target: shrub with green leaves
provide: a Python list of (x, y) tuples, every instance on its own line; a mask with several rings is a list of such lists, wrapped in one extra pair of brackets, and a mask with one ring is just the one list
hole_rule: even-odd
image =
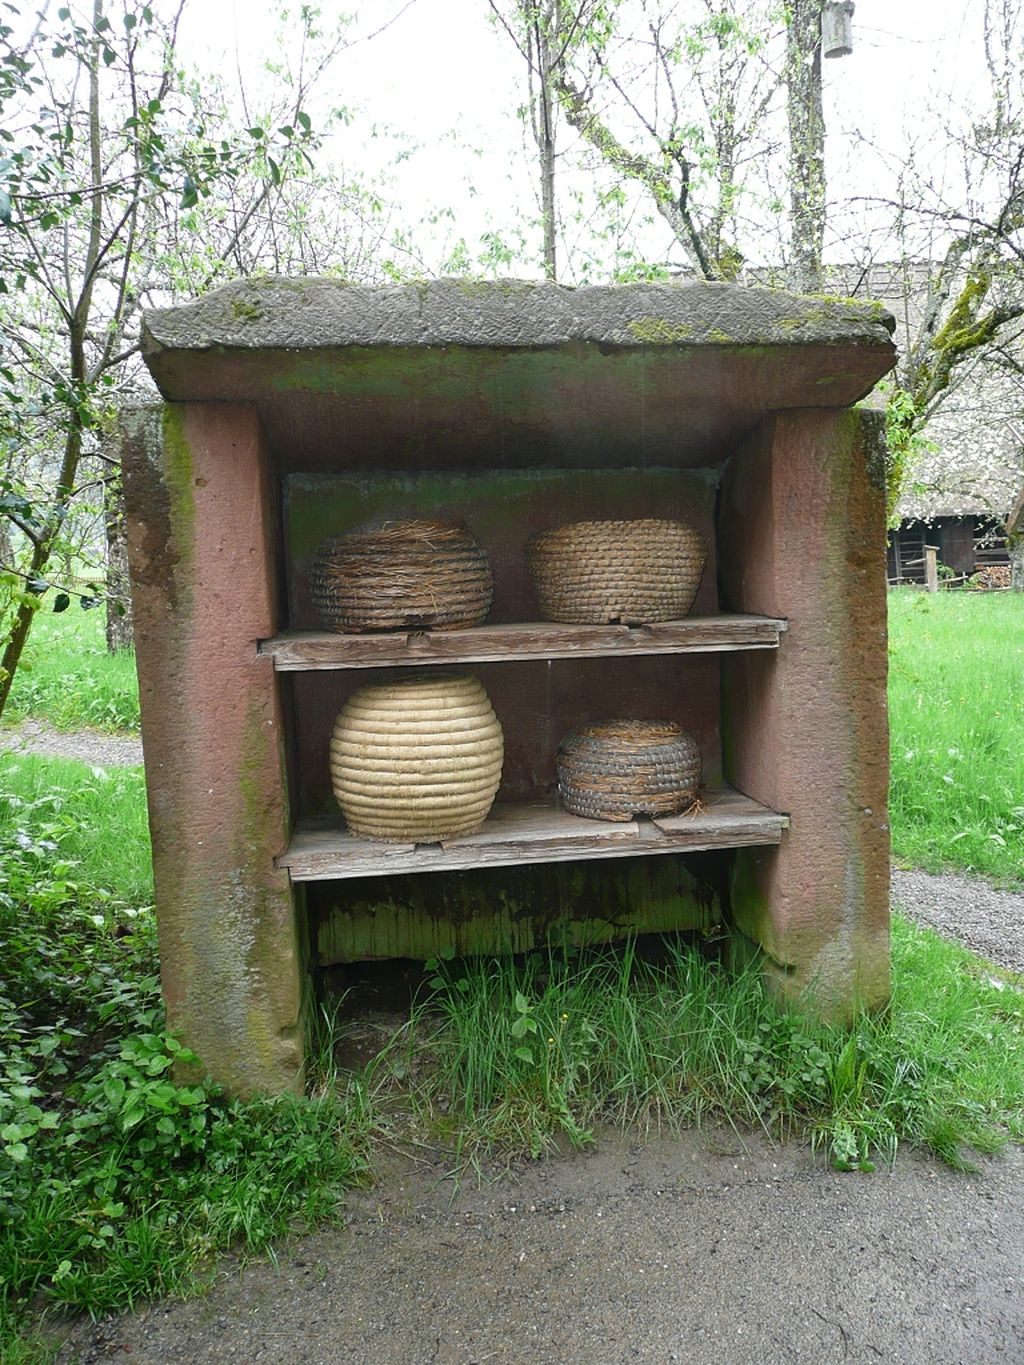
[(356, 1081), (318, 1099), (232, 1100), (201, 1077), (201, 1061), (165, 1029), (159, 996), (152, 915), (85, 881), (45, 824), (43, 832), (11, 819), (10, 807), (0, 833), (0, 1257), (5, 1272), (0, 1298), (0, 1357), (13, 1354), (23, 1306), (41, 1290), (48, 1301), (105, 1313), (189, 1283), (199, 1258), (236, 1243), (256, 1249), (283, 1232), (295, 1215), (314, 1222), (336, 1210), (343, 1189), (361, 1177), (368, 1126), (364, 1094)]

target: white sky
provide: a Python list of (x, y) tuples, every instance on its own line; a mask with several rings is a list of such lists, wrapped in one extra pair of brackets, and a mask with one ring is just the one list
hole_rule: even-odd
[[(522, 60), (491, 22), (487, 0), (416, 0), (403, 11), (404, 0), (378, 0), (360, 5), (356, 33), (372, 32), (397, 13), (398, 17), (383, 33), (342, 53), (331, 73), (330, 96), (353, 111), (353, 123), (333, 146), (347, 166), (371, 173), (386, 172), (391, 180), (390, 196), (414, 219), (427, 208), (452, 208), (454, 218), (437, 230), (476, 239), (485, 229), (508, 225), (510, 204), (530, 205), (536, 191), (515, 109), (525, 98)], [(878, 192), (885, 175), (880, 165), (866, 165), (863, 146), (853, 147), (848, 130), (857, 129), (896, 160), (911, 138), (929, 143), (929, 125), (948, 92), (965, 101), (985, 78), (981, 50), (981, 0), (858, 0), (854, 21), (854, 54), (825, 64), (829, 189), (833, 196)], [(181, 34), (183, 56), (199, 65), (254, 72), (274, 49), (271, 7), (259, 0), (190, 0)], [(321, 0), (324, 17), (355, 8)], [(843, 255), (841, 243), (833, 243), (832, 258)]]

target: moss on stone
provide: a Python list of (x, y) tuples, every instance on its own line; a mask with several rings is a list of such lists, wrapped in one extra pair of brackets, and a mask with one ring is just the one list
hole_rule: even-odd
[(186, 436), (184, 412), (179, 405), (169, 403), (164, 406), (162, 418), (162, 460), (164, 481), (168, 492), (171, 532), (182, 568), (181, 585), (191, 599), (195, 560), (195, 526), (196, 522), (193, 455)]
[(259, 302), (248, 299), (232, 299), (230, 306), (233, 316), (240, 321), (249, 321), (253, 322), (262, 320), (264, 316), (264, 309)]
[[(873, 320), (880, 321), (889, 311), (884, 303), (878, 300), (849, 296), (841, 296), (822, 293), (816, 293), (808, 296), (826, 305), (853, 308), (865, 313)], [(828, 316), (826, 312), (822, 309), (821, 316)]]
[(662, 317), (648, 317), (635, 320), (628, 324), (627, 330), (636, 340), (650, 344), (670, 344), (691, 339), (693, 335), (693, 326), (687, 323), (677, 323)]

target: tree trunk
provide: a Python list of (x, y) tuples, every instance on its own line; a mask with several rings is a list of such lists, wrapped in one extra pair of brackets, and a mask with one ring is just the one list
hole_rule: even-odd
[(786, 78), (790, 145), (789, 168), (791, 215), (791, 284), (800, 293), (820, 291), (825, 217), (824, 126), (822, 100), (821, 16), (824, 0), (792, 0), (787, 40)]
[(549, 62), (549, 45), (546, 37), (541, 52), (542, 69), (540, 98), (541, 106), (541, 142), (540, 149), (542, 215), (544, 234), (544, 264), (545, 278), (554, 282), (557, 277), (557, 231), (555, 199), (555, 143), (551, 81)]
[(529, 0), (520, 10), (527, 33), (526, 50), (531, 72), (536, 72), (538, 91), (532, 112), (533, 133), (538, 150), (540, 172), (544, 271), (546, 279), (554, 281), (557, 275), (556, 197), (555, 190), (556, 155), (555, 112), (553, 77), (555, 60), (554, 49), (561, 40), (561, 0)]
[(106, 539), (106, 639), (108, 651), (112, 653), (133, 648), (133, 621), (128, 570), (125, 510), (122, 484), (119, 476), (108, 484), (105, 491), (104, 508)]
[(5, 569), (14, 569), (14, 551), (9, 522), (4, 518), (0, 518), (0, 573)]
[(1011, 575), (1011, 587), (1013, 591), (1024, 593), (1024, 534), (1017, 536), (1011, 537), (1008, 543)]

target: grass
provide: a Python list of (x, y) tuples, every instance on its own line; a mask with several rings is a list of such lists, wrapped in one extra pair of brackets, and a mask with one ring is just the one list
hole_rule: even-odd
[(428, 997), (414, 1014), (405, 1038), (377, 1064), (395, 1070), (411, 1094), (422, 1123), (468, 1159), (483, 1149), (540, 1155), (558, 1137), (584, 1145), (597, 1125), (679, 1128), (711, 1119), (780, 1136), (799, 1135), (822, 1147), (840, 1169), (869, 1169), (878, 1156), (891, 1160), (903, 1142), (927, 1149), (954, 1166), (968, 1165), (973, 1152), (996, 1150), (1008, 1137), (1024, 1141), (1024, 992), (1020, 982), (986, 969), (969, 953), (897, 918), (893, 942), (894, 996), (885, 1013), (860, 1016), (852, 1029), (828, 1026), (780, 1008), (765, 993), (757, 967), (735, 974), (671, 938), (655, 962), (638, 955), (634, 945), (588, 953), (537, 953), (520, 962), (507, 958), (438, 965)]
[(0, 829), (31, 828), (35, 835), (59, 846), (63, 857), (75, 865), (75, 875), (86, 887), (99, 888), (130, 905), (148, 904), (152, 899), (152, 874), (143, 769), (108, 767), (6, 752), (0, 755)]
[(890, 710), (892, 770), (890, 805), (894, 855), (905, 863), (932, 871), (953, 867), (1024, 885), (1024, 597), (1018, 594), (921, 593), (903, 589), (890, 593)]
[(64, 731), (94, 728), (109, 731), (137, 731), (139, 724), (138, 685), (133, 651), (111, 655), (106, 651), (103, 612), (70, 610), (58, 615), (41, 610), (36, 615), (4, 714), (5, 723), (15, 723), (29, 716)]

